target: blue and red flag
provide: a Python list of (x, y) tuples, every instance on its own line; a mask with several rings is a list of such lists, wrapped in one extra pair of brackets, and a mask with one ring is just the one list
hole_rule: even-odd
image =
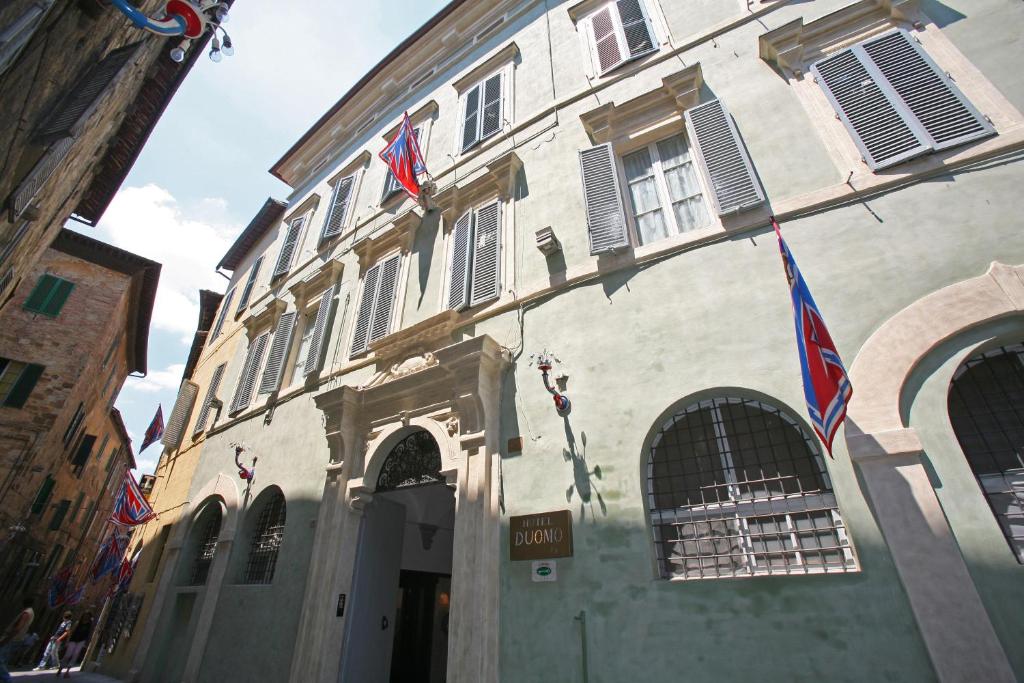
[(110, 521), (121, 526), (132, 527), (144, 524), (156, 516), (152, 508), (142, 493), (135, 479), (130, 470), (126, 470), (124, 479), (117, 495), (111, 515)]
[(128, 536), (120, 534), (113, 530), (101, 546), (90, 570), (91, 580), (95, 583), (111, 572), (119, 568), (127, 546)]
[(387, 165), (398, 182), (409, 196), (415, 199), (419, 199), (420, 187), (418, 175), (427, 171), (422, 153), (408, 114), (406, 112), (396, 135), (386, 147), (381, 151), (379, 156)]
[(145, 433), (142, 445), (139, 450), (140, 453), (146, 449), (147, 447), (161, 438), (164, 432), (164, 424), (162, 414), (162, 406), (158, 404), (158, 408), (150, 424)]
[(50, 608), (56, 608), (67, 603), (72, 577), (72, 571), (70, 566), (62, 569), (53, 576), (47, 594), (47, 603)]
[(832, 444), (839, 426), (845, 418), (847, 407), (852, 395), (852, 386), (845, 368), (821, 315), (788, 247), (783, 238), (777, 221), (772, 216), (771, 221), (777, 237), (785, 271), (790, 287), (795, 320), (796, 336), (806, 402), (812, 426), (832, 458)]
[(114, 590), (114, 592), (127, 590), (134, 574), (135, 567), (138, 560), (138, 554), (134, 561), (129, 561), (128, 557), (123, 558), (122, 562), (117, 575)]

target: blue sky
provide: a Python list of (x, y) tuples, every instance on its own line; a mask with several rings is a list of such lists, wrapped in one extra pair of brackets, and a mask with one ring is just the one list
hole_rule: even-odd
[[(285, 2), (269, 0), (238, 0), (225, 27), (233, 39), (235, 55), (216, 64), (203, 56), (183, 83), (115, 199), (96, 229), (70, 222), (69, 227), (164, 264), (149, 339), (149, 374), (143, 379), (128, 378), (117, 402), (137, 449), (158, 404), (162, 404), (165, 420), (173, 405), (198, 316), (198, 290), (202, 288), (223, 292), (227, 281), (213, 271), (217, 262), (268, 196), (285, 200), (289, 189), (266, 170), (371, 67), (446, 4), (446, 0), (389, 0), (357, 3), (352, 0)], [(152, 472), (160, 451), (159, 443), (136, 455), (141, 473)], [(110, 20), (120, 20), (110, 9)]]

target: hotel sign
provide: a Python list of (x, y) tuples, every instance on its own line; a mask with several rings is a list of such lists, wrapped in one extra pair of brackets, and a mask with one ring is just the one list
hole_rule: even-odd
[(563, 557), (571, 557), (573, 553), (572, 532), (572, 519), (570, 510), (555, 511), (521, 516), (511, 516), (510, 521), (510, 557), (511, 561), (549, 559)]

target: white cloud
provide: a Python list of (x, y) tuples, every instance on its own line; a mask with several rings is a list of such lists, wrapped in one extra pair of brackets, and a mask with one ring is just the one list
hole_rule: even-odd
[(198, 319), (198, 290), (202, 288), (223, 291), (226, 281), (214, 272), (215, 265), (241, 230), (241, 226), (226, 222), (226, 201), (218, 198), (204, 199), (191, 209), (183, 208), (168, 191), (152, 183), (141, 187), (127, 187), (118, 192), (98, 226), (98, 238), (121, 248), (161, 263), (162, 269), (152, 322), (153, 328), (179, 334), (183, 344), (190, 344)]
[(173, 364), (162, 370), (151, 370), (146, 377), (141, 378), (130, 375), (125, 384), (125, 390), (139, 391), (146, 393), (156, 393), (162, 391), (171, 391), (176, 393), (180, 385), (185, 364)]

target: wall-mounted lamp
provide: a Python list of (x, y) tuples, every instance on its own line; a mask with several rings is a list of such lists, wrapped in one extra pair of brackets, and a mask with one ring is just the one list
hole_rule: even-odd
[[(549, 374), (553, 366), (553, 361), (559, 360), (545, 350), (540, 354), (536, 355), (537, 368), (541, 371), (544, 385), (546, 389), (552, 396), (558, 415), (565, 416), (570, 412), (571, 408), (570, 400), (565, 395), (561, 394), (558, 390), (551, 382)], [(531, 365), (535, 355), (531, 354)]]
[(245, 447), (239, 444), (232, 444), (235, 449), (235, 463), (238, 468), (238, 476), (243, 480), (249, 482), (253, 479), (255, 472), (255, 468), (258, 458), (254, 456), (252, 460), (252, 464), (251, 468), (246, 468), (241, 461), (241, 456), (245, 451)]
[[(229, 4), (218, 0), (167, 0), (161, 10), (156, 12), (156, 16), (148, 16), (135, 7), (127, 0), (110, 0), (111, 4), (125, 15), (135, 26), (159, 35), (170, 36), (184, 36), (183, 40), (169, 52), (171, 59), (176, 62), (183, 62), (192, 40), (201, 37), (208, 28), (213, 34), (209, 56), (213, 62), (220, 62), (223, 56), (234, 55), (233, 45), (230, 38), (221, 25), (228, 21)], [(223, 39), (217, 38), (217, 31), (221, 32)]]

